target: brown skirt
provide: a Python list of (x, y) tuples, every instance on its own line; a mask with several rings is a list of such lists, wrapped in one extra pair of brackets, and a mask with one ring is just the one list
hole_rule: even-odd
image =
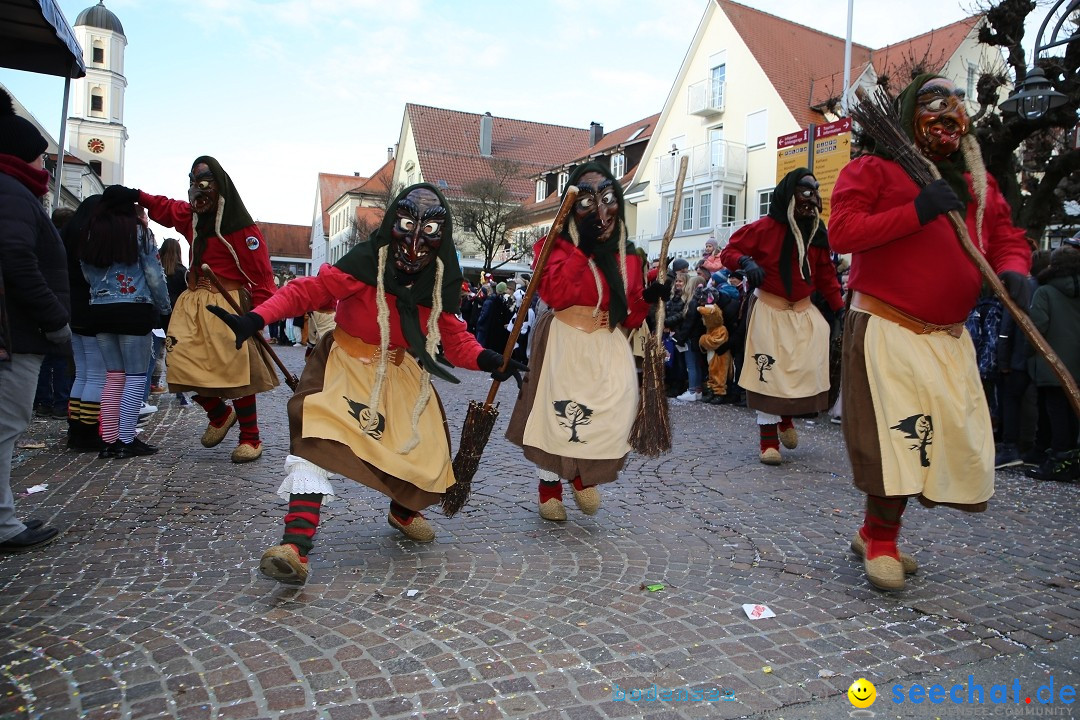
[[(334, 339), (333, 334), (327, 334), (321, 338), (308, 359), (297, 389), (287, 404), (290, 433), (290, 452), (307, 460), (331, 472), (336, 473), (376, 490), (409, 509), (418, 511), (440, 502), (442, 494), (423, 490), (402, 479), (387, 473), (357, 456), (345, 443), (321, 438), (303, 437), (303, 412), (305, 397), (322, 392), (327, 361)], [(450, 447), (450, 435), (440, 398), (432, 387), (433, 398), (443, 419), (446, 449)]]
[[(539, 468), (554, 473), (567, 481), (579, 476), (585, 486), (613, 482), (625, 463), (626, 457), (594, 460), (556, 455), (524, 443), (525, 428), (536, 400), (537, 386), (547, 349), (548, 337), (556, 315), (549, 310), (541, 315), (531, 333), (530, 370), (525, 376), (506, 431), (506, 439), (523, 449), (525, 457)], [(607, 362), (606, 358), (594, 358), (597, 363)]]

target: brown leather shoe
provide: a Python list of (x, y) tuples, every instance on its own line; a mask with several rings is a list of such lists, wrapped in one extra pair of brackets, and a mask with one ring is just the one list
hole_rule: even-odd
[(864, 559), (864, 568), (867, 578), (872, 585), (879, 589), (889, 591), (903, 590), (905, 586), (905, 578), (902, 564), (899, 559), (886, 555), (882, 555), (870, 560)]
[(388, 515), (388, 523), (407, 537), (417, 542), (430, 542), (434, 540), (435, 536), (435, 531), (428, 521), (419, 513), (415, 514), (407, 523), (403, 523), (399, 520), (390, 512)]
[(284, 584), (293, 585), (304, 585), (309, 574), (307, 563), (302, 561), (295, 546), (290, 544), (272, 546), (264, 552), (260, 561), (260, 570), (264, 575)]
[(781, 465), (781, 455), (778, 449), (770, 447), (762, 451), (760, 455), (760, 462), (767, 465), (776, 466)]
[[(905, 574), (908, 575), (916, 573), (918, 569), (918, 564), (915, 558), (911, 555), (903, 552), (899, 552), (899, 558)], [(852, 541), (850, 546), (852, 551), (861, 558), (865, 558), (866, 546), (866, 542), (860, 531), (856, 535)]]
[(263, 447), (261, 442), (254, 446), (247, 443), (241, 443), (234, 449), (231, 455), (231, 461), (234, 463), (242, 463), (251, 462), (260, 458), (263, 452)]
[(795, 449), (798, 444), (798, 435), (794, 425), (792, 427), (778, 432), (778, 436), (781, 443), (786, 449)]
[(209, 423), (201, 438), (202, 445), (207, 448), (211, 448), (221, 443), (226, 436), (230, 428), (236, 423), (238, 418), (234, 409), (229, 406), (229, 415), (223, 425), (217, 427)]
[(563, 521), (567, 520), (567, 516), (564, 504), (558, 498), (551, 498), (545, 502), (539, 504), (539, 514), (543, 519), (551, 521)]

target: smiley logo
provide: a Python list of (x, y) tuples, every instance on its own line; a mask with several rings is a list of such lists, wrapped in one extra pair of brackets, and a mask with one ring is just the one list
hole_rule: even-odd
[(876, 690), (875, 686), (864, 678), (858, 678), (849, 688), (847, 693), (849, 700), (854, 707), (859, 708), (868, 708), (873, 704), (876, 698)]

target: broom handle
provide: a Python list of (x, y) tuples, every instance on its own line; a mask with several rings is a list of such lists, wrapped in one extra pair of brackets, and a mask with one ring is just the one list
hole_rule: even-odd
[(976, 265), (984, 279), (1015, 320), (1029, 341), (1049, 366), (1064, 388), (1074, 413), (1080, 419), (1080, 391), (1074, 379), (1056, 353), (1031, 321), (1026, 311), (1013, 300), (983, 254), (973, 244), (963, 218), (958, 211), (953, 210), (948, 213), (949, 219), (960, 240), (963, 250)]
[[(675, 233), (678, 219), (681, 212), (681, 203), (688, 162), (688, 155), (683, 155), (680, 160), (679, 168), (676, 182), (675, 193), (671, 216), (662, 239), (660, 251), (660, 264), (658, 269), (657, 282), (664, 284), (667, 277), (667, 254), (671, 239)], [(666, 316), (666, 307), (664, 302), (659, 302), (656, 316), (656, 324), (654, 333), (657, 340), (661, 342)]]
[[(533, 267), (533, 272), (517, 313), (515, 321), (503, 352), (503, 362), (499, 370), (505, 370), (518, 339), (522, 325), (528, 314), (528, 309), (537, 291), (540, 278), (550, 252), (572, 209), (580, 190), (575, 186), (571, 185), (566, 188), (564, 199), (546, 236), (544, 243)], [(491, 406), (494, 402), (501, 382), (494, 379), (485, 402), (485, 406)]]
[[(284, 364), (273, 350), (260, 330), (253, 335), (261, 346), (263, 350), (267, 351), (284, 376), (286, 384), (295, 391), (298, 385), (298, 380)], [(204, 274), (226, 300), (236, 314), (243, 316), (244, 312), (220, 282), (211, 268), (205, 262), (201, 267)]]

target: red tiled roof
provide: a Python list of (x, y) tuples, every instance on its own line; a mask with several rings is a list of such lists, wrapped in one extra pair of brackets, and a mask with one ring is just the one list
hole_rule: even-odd
[(634, 137), (633, 142), (646, 141), (650, 138), (660, 118), (660, 112), (604, 134), (597, 144), (589, 148), (583, 157), (591, 157), (627, 143), (627, 141), (634, 133), (640, 129), (641, 133)]
[(328, 210), (332, 204), (347, 192), (363, 185), (369, 179), (356, 175), (342, 175), (326, 173), (318, 173), (318, 183), (322, 215), (322, 225), (324, 234), (328, 232), (330, 224)]
[(357, 207), (355, 215), (356, 219), (357, 227), (365, 227), (372, 231), (376, 229), (381, 224), (385, 211), (382, 207)]
[[(418, 105), (409, 103), (406, 107), (415, 142), (423, 180), (439, 186), (448, 196), (460, 195), (464, 186), (476, 180), (491, 176), (490, 159), (480, 155), (479, 142), (481, 115)], [(587, 147), (589, 130), (492, 116), (492, 158), (513, 160), (521, 165), (521, 177), (511, 183), (511, 192), (523, 201), (533, 196), (533, 184), (528, 178), (571, 157), (579, 156)]]
[(301, 258), (311, 258), (310, 241), (312, 227), (308, 226), (257, 221), (256, 224), (259, 228), (266, 242), (270, 255)]
[(396, 159), (391, 158), (365, 182), (355, 190), (360, 193), (370, 193), (381, 195), (391, 189), (395, 166), (396, 166)]
[(890, 87), (894, 94), (898, 93), (909, 83), (912, 78), (903, 74), (911, 65), (924, 59), (937, 70), (941, 69), (984, 16), (977, 14), (945, 26), (897, 43), (872, 51), (872, 61), (878, 76), (889, 75), (891, 80)]

